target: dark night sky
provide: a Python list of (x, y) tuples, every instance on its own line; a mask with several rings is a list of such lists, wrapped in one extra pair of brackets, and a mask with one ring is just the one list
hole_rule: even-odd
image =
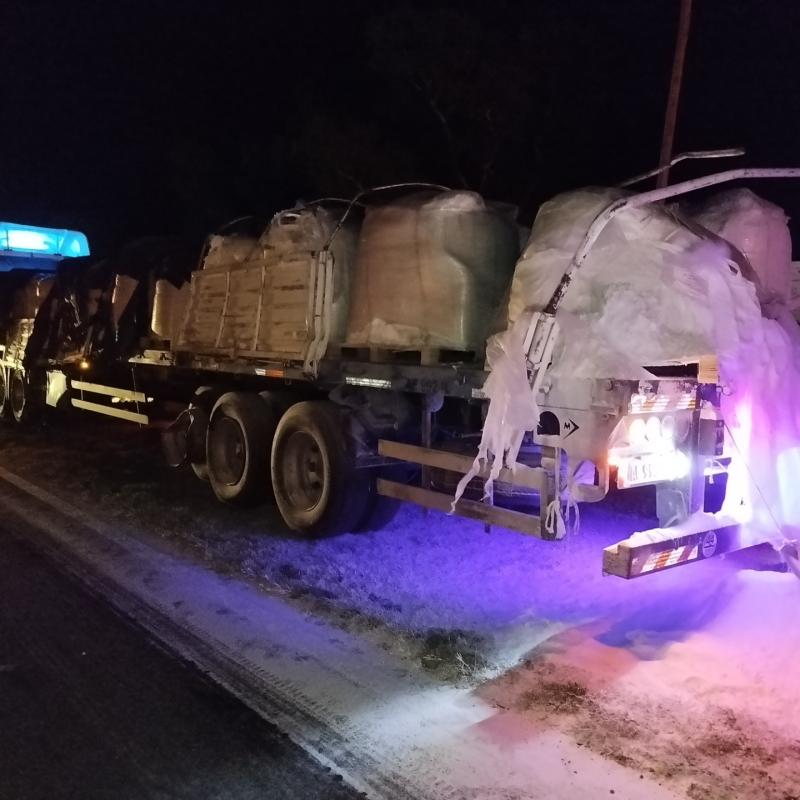
[[(452, 155), (456, 149), (467, 184), (521, 205), (523, 221), (530, 221), (538, 202), (558, 191), (587, 183), (613, 182), (656, 165), (679, 0), (544, 0), (440, 3), (411, 0), (404, 4), (362, 0), (284, 2), (195, 2), (7, 0), (0, 7), (0, 219), (83, 228), (99, 252), (137, 234), (171, 232), (197, 234), (242, 213), (268, 213), (299, 198), (335, 191), (350, 196), (358, 184), (407, 179), (459, 183)], [(749, 151), (742, 165), (800, 165), (800, 3), (788, 0), (696, 0), (675, 151), (741, 145)], [(454, 144), (448, 146), (442, 127), (412, 79), (429, 69), (441, 92)], [(410, 77), (403, 69), (405, 45), (394, 15), (405, 6), (422, 69)], [(756, 187), (800, 218), (800, 186)], [(494, 86), (501, 100), (489, 115), (486, 108)], [(487, 151), (493, 153), (490, 168), (481, 172)], [(692, 167), (682, 167), (673, 177), (689, 177)]]

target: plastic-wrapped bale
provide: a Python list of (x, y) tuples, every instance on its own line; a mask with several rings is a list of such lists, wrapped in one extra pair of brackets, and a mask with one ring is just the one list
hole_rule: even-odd
[(781, 208), (758, 196), (748, 189), (736, 189), (717, 194), (693, 216), (701, 225), (730, 242), (746, 256), (758, 276), (765, 300), (788, 303), (791, 295), (792, 275), (791, 251), (792, 247), (787, 216)]
[[(700, 249), (715, 246), (704, 238), (702, 228), (691, 229), (659, 205), (628, 209), (616, 215), (601, 233), (580, 269), (574, 273), (572, 283), (557, 313), (561, 333), (554, 354), (550, 374), (586, 378), (645, 378), (643, 367), (692, 361), (696, 357), (714, 352), (714, 317), (709, 311), (712, 275), (724, 253), (705, 258)], [(536, 218), (528, 244), (516, 267), (509, 305), (509, 318), (513, 324), (525, 309), (539, 310), (547, 304), (594, 218), (621, 194), (615, 189), (588, 189), (562, 194), (544, 205)], [(741, 287), (754, 288), (746, 280)]]
[(319, 205), (285, 210), (276, 213), (261, 238), (261, 243), (279, 252), (290, 253), (300, 250), (307, 251), (319, 251), (327, 244), (336, 226), (337, 221), (329, 211)]
[(22, 359), (25, 355), (27, 344), (33, 330), (34, 321), (40, 307), (51, 291), (55, 278), (53, 274), (37, 274), (32, 276), (15, 293), (5, 341), (6, 349), (5, 354), (8, 359)]
[(333, 256), (333, 280), (329, 342), (341, 343), (345, 336), (349, 304), (351, 273), (354, 264), (357, 233), (353, 223), (344, 224), (335, 234), (338, 218), (325, 207), (310, 206), (277, 213), (260, 238), (212, 236), (201, 270), (193, 273), (188, 307), (176, 339), (175, 349), (199, 352), (221, 352), (266, 357), (304, 358), (308, 343), (316, 336), (309, 313), (313, 297), (317, 255), (330, 241), (330, 251)]
[(337, 230), (339, 216), (320, 206), (313, 206), (283, 211), (276, 214), (260, 242), (274, 251), (277, 256), (290, 258), (298, 252), (318, 252), (330, 243), (330, 252), (333, 257), (333, 293), (331, 309), (331, 321), (330, 342), (342, 343), (346, 337), (359, 230), (357, 222), (351, 217)]
[[(763, 314), (755, 284), (748, 278), (749, 267), (725, 240), (657, 205), (622, 210), (604, 229), (574, 276), (556, 315), (559, 331), (547, 378), (554, 380), (585, 378), (647, 378), (643, 367), (694, 360), (693, 355), (714, 354), (719, 362), (719, 382), (723, 387), (721, 409), (732, 448), (726, 494), (719, 518), (734, 517), (742, 527), (743, 543), (751, 544), (768, 539), (778, 542), (800, 528), (800, 502), (794, 478), (800, 470), (800, 420), (795, 399), (800, 393), (800, 330), (788, 315), (773, 317)], [(519, 389), (528, 380), (521, 345), (528, 316), (519, 310), (545, 305), (595, 215), (620, 194), (615, 190), (585, 190), (558, 196), (542, 210), (547, 215), (536, 223), (514, 280), (510, 310), (517, 323), (489, 342), (491, 373), (484, 390), (491, 401), (479, 452), (514, 464), (520, 440), (538, 414), (535, 397)]]
[(112, 319), (115, 329), (118, 327), (120, 320), (128, 306), (139, 285), (139, 280), (128, 275), (116, 274), (114, 281), (114, 286), (111, 299), (111, 303)]
[(368, 209), (359, 240), (347, 340), (349, 345), (404, 350), (432, 348), (466, 351), (482, 351), (511, 278), (519, 249), (519, 234), (510, 209), (485, 203), (479, 195), (467, 191), (413, 195), (387, 205)]
[(156, 282), (151, 323), (151, 330), (158, 338), (172, 342), (177, 337), (186, 309), (189, 300), (190, 284), (186, 282), (179, 288), (167, 279), (160, 279)]
[(549, 301), (592, 221), (613, 200), (622, 196), (622, 192), (600, 188), (588, 188), (580, 191), (565, 193), (543, 204), (539, 210), (514, 272), (508, 309), (509, 322), (514, 323), (525, 309), (542, 310)]
[(251, 237), (214, 235), (210, 237), (202, 265), (203, 270), (211, 270), (220, 269), (227, 270), (258, 258), (260, 251), (257, 238)]

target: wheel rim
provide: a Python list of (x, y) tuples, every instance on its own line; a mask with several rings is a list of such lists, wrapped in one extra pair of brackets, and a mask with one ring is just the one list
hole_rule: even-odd
[(244, 474), (247, 460), (247, 451), (244, 433), (239, 423), (228, 417), (222, 417), (212, 422), (210, 433), (210, 447), (209, 458), (210, 466), (216, 479), (227, 485), (235, 485), (241, 480)]
[(9, 395), (12, 411), (16, 417), (20, 417), (23, 412), (25, 404), (25, 391), (24, 380), (21, 373), (15, 372), (11, 378)]
[(283, 480), (285, 491), (290, 503), (298, 510), (309, 511), (315, 508), (323, 498), (326, 481), (326, 465), (320, 448), (314, 437), (305, 431), (294, 431), (286, 441), (284, 451)]

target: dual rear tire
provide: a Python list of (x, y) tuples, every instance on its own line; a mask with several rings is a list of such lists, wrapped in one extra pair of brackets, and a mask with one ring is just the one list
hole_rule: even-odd
[(22, 369), (18, 368), (11, 369), (0, 365), (0, 418), (12, 418), (19, 424), (26, 424), (38, 418), (44, 405), (44, 387), (42, 381), (38, 380), (35, 373), (29, 373)]
[(231, 392), (219, 396), (209, 414), (205, 439), (205, 461), (192, 459), (193, 470), (206, 475), (217, 498), (226, 503), (251, 506), (272, 496), (288, 527), (307, 536), (320, 537), (359, 529), (369, 525), (369, 519), (376, 507), (374, 475), (370, 470), (357, 468), (355, 443), (345, 411), (329, 401), (306, 401), (293, 404), (281, 414), (280, 398), (266, 393), (258, 394)]
[(221, 396), (214, 405), (209, 419), (206, 440), (206, 462), (209, 481), (217, 498), (224, 502), (248, 506), (263, 500), (268, 492), (268, 480), (270, 446), (275, 430), (276, 420), (271, 404), (255, 394), (230, 392)]
[(284, 414), (277, 426), (271, 452), (271, 477), (276, 503), (286, 524), (293, 530), (317, 537), (358, 529), (364, 522), (371, 502), (373, 477), (370, 470), (357, 469), (355, 448), (344, 413), (332, 403), (324, 401), (309, 401), (295, 404)]

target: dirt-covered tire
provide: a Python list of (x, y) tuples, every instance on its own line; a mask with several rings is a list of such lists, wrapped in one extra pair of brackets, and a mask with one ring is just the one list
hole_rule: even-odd
[(245, 505), (254, 505), (268, 498), (270, 446), (275, 429), (275, 418), (271, 406), (257, 395), (237, 392), (229, 392), (221, 396), (214, 405), (210, 418), (206, 440), (206, 461), (210, 483), (217, 498), (226, 503)]
[(369, 471), (355, 469), (355, 449), (344, 412), (328, 401), (304, 401), (291, 406), (278, 423), (272, 449), (271, 466), (272, 484), (276, 502), (284, 520), (291, 529), (310, 536), (326, 536), (356, 530), (365, 518), (371, 498)]
[(205, 482), (209, 482), (210, 481), (208, 465), (204, 462), (200, 463), (190, 462), (190, 467), (196, 477)]
[(187, 410), (190, 422), (186, 434), (186, 454), (190, 467), (196, 476), (205, 481), (209, 481), (206, 457), (206, 443), (211, 409), (207, 409), (192, 402)]
[(11, 414), (18, 424), (27, 424), (39, 418), (44, 405), (44, 393), (41, 385), (22, 369), (12, 369), (9, 374), (8, 397)]
[(190, 426), (188, 447), (189, 453), (189, 466), (197, 478), (204, 482), (209, 482), (210, 478), (206, 457), (206, 441), (210, 416), (216, 402), (224, 392), (215, 386), (200, 386), (195, 390), (193, 398), (190, 404), (190, 409), (194, 415)]

